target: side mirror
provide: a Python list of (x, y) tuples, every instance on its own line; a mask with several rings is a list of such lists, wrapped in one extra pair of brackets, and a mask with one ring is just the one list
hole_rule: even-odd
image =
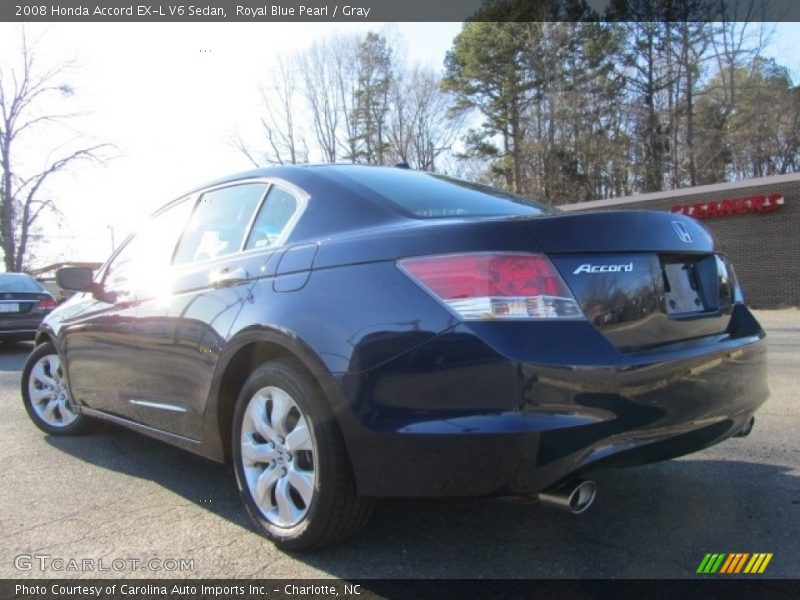
[(93, 271), (87, 267), (64, 267), (56, 270), (56, 281), (60, 288), (72, 291), (94, 291), (93, 278)]

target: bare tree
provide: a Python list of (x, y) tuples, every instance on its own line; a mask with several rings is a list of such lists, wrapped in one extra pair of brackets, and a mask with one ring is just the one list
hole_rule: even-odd
[(310, 156), (328, 162), (335, 162), (342, 159), (356, 163), (362, 145), (359, 139), (355, 117), (356, 96), (358, 89), (356, 71), (357, 56), (361, 38), (356, 35), (334, 35), (314, 43), (311, 47), (287, 57), (278, 57), (276, 65), (270, 73), (269, 83), (262, 86), (261, 91), (264, 114), (260, 120), (266, 143), (266, 150), (256, 152), (239, 134), (232, 137), (231, 144), (242, 153), (257, 167), (266, 163), (279, 164), (308, 162)]
[(240, 136), (235, 136), (231, 142), (239, 150), (257, 167), (267, 164), (295, 164), (308, 162), (308, 148), (304, 139), (296, 124), (300, 92), (298, 90), (295, 63), (297, 62), (294, 57), (287, 59), (278, 55), (275, 65), (269, 74), (269, 79), (260, 87), (265, 116), (261, 117), (262, 132), (266, 140), (267, 148), (260, 160)]
[(417, 66), (399, 69), (393, 85), (391, 102), (392, 106), (388, 126), (388, 138), (392, 152), (396, 159), (420, 170), (435, 171), (437, 158), (450, 149), (460, 133), (465, 116), (464, 112), (452, 114), (449, 108), (453, 101), (452, 96), (441, 89), (439, 76), (430, 68)]
[(303, 76), (303, 93), (310, 109), (314, 133), (324, 161), (333, 163), (337, 161), (338, 139), (340, 134), (341, 108), (341, 95), (336, 92), (339, 79), (338, 74), (339, 66), (333, 59), (333, 46), (338, 43), (334, 39), (316, 41), (309, 49), (297, 55), (297, 64)]
[(46, 109), (53, 98), (66, 99), (74, 94), (74, 90), (65, 80), (77, 64), (69, 59), (50, 66), (40, 66), (35, 53), (36, 42), (30, 42), (24, 29), (21, 34), (19, 64), (13, 65), (0, 63), (0, 167), (2, 171), (2, 182), (0, 186), (0, 243), (4, 252), (5, 269), (10, 272), (19, 272), (25, 267), (32, 229), (39, 218), (48, 211), (57, 211), (54, 200), (46, 195), (46, 185), (55, 174), (66, 171), (80, 161), (102, 161), (104, 152), (113, 146), (105, 143), (76, 147), (76, 139), (67, 145), (52, 149), (39, 168), (23, 174), (18, 157), (21, 149), (26, 149), (25, 144), (36, 132), (39, 140), (45, 139), (43, 132), (50, 126), (66, 126), (67, 122), (80, 115), (75, 112), (50, 112)]
[[(692, 186), (697, 185), (698, 178), (695, 142), (696, 97), (703, 74), (703, 63), (709, 44), (712, 40), (712, 31), (708, 22), (701, 21), (692, 23), (685, 21), (676, 24), (678, 40), (678, 54), (676, 58), (682, 69), (679, 75), (683, 88), (684, 99), (682, 112), (685, 119), (683, 142), (685, 149), (685, 156), (682, 160), (688, 178), (679, 179), (679, 185), (686, 181)], [(673, 147), (677, 157), (678, 147), (678, 137), (680, 129), (676, 124), (674, 131)], [(676, 158), (675, 163), (677, 172), (678, 162)]]
[(356, 162), (359, 152), (358, 128), (354, 117), (355, 113), (357, 90), (357, 78), (356, 71), (358, 50), (361, 38), (357, 35), (335, 36), (329, 40), (330, 48), (329, 60), (333, 62), (334, 86), (328, 91), (338, 96), (338, 107), (342, 125), (342, 130), (338, 136), (338, 144), (343, 153), (343, 157), (351, 162)]
[(765, 12), (764, 3), (754, 0), (735, 0), (731, 2), (719, 2), (721, 21), (716, 24), (716, 34), (712, 39), (718, 70), (721, 75), (720, 81), (726, 96), (728, 106), (726, 112), (728, 117), (734, 109), (737, 99), (737, 92), (735, 72), (738, 67), (749, 64), (760, 56), (768, 43), (774, 29), (764, 22)]
[(255, 151), (239, 135), (232, 138), (231, 143), (256, 166), (268, 163), (306, 162), (309, 157), (326, 162), (346, 161), (351, 163), (384, 164), (401, 161), (422, 170), (436, 170), (436, 159), (449, 151), (460, 132), (465, 113), (450, 115), (453, 96), (441, 89), (439, 76), (434, 69), (408, 65), (395, 50), (402, 43), (373, 32), (362, 35), (332, 35), (289, 57), (279, 58), (270, 80), (270, 87), (262, 92), (263, 114), (261, 121), (266, 140), (266, 151)]

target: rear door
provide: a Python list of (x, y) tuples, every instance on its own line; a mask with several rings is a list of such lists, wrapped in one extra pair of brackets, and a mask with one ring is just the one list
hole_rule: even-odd
[(251, 180), (209, 189), (198, 195), (191, 218), (177, 246), (168, 272), (169, 293), (142, 299), (136, 321), (136, 364), (139, 375), (138, 396), (135, 403), (137, 421), (193, 439), (201, 438), (203, 416), (212, 378), (219, 354), (234, 320), (248, 298), (253, 279), (265, 275), (267, 265), (286, 236), (288, 225), (296, 221), (301, 204), (297, 196), (264, 180)]

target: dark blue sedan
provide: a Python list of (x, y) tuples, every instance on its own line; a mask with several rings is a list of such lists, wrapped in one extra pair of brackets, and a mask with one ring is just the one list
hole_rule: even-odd
[(35, 279), (26, 273), (0, 273), (0, 342), (15, 342), (27, 340), (33, 340), (40, 324), (46, 315), (57, 306), (57, 300)]
[(188, 193), (157, 212), (143, 230), (127, 239), (95, 276), (83, 267), (59, 270), (59, 286), (80, 292), (46, 318), (23, 374), (22, 393), (30, 417), (46, 433), (67, 435), (90, 431), (99, 421), (111, 421), (218, 461), (232, 462), (245, 507), (262, 533), (289, 550), (319, 547), (356, 532), (366, 522), (376, 497), (488, 496), (525, 497), (578, 513), (589, 507), (596, 491), (587, 474), (597, 467), (638, 464), (679, 456), (750, 431), (754, 412), (768, 397), (764, 332), (745, 305), (731, 265), (702, 224), (682, 215), (642, 211), (569, 214), (484, 186), (408, 169), (331, 165), (269, 168), (229, 177)]

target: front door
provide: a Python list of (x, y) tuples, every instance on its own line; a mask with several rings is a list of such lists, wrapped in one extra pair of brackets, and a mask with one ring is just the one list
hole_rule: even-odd
[(141, 422), (137, 403), (140, 397), (142, 374), (136, 362), (136, 326), (142, 300), (160, 296), (169, 282), (165, 278), (176, 243), (191, 210), (191, 201), (187, 198), (171, 204), (151, 218), (141, 230), (126, 240), (98, 276), (99, 289), (95, 294), (84, 293), (63, 316), (64, 348), (72, 394), (78, 402), (91, 408)]

